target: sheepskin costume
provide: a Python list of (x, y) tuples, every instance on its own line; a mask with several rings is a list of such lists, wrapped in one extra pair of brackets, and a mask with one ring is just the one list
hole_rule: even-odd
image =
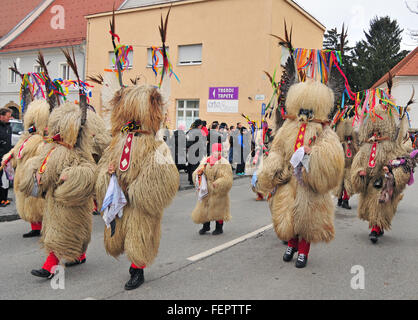
[[(113, 108), (111, 117), (112, 133), (112, 141), (109, 148), (105, 151), (97, 169), (96, 194), (99, 208), (101, 208), (111, 177), (108, 171), (110, 164), (114, 165), (117, 180), (127, 200), (127, 204), (123, 209), (123, 216), (114, 219), (116, 226), (112, 237), (110, 228), (104, 228), (104, 240), (106, 252), (116, 258), (124, 252), (132, 263), (131, 270), (148, 266), (153, 262), (158, 253), (161, 231), (161, 223), (164, 209), (171, 203), (179, 188), (179, 174), (166, 143), (156, 138), (165, 116), (164, 105), (160, 90), (150, 85), (136, 86), (122, 88), (116, 93), (112, 102)], [(130, 155), (129, 166), (121, 159), (129, 139), (130, 146)], [(128, 129), (123, 129), (127, 123), (133, 124), (136, 128)]]
[(104, 150), (110, 145), (111, 140), (111, 136), (109, 131), (106, 126), (104, 119), (99, 115), (92, 110), (88, 109), (87, 114), (87, 127), (90, 128), (93, 137), (92, 148), (92, 153), (94, 160), (98, 163), (103, 154)]
[(222, 144), (212, 144), (212, 153), (217, 151), (220, 153), (218, 158), (214, 158), (214, 155), (202, 159), (199, 166), (193, 173), (193, 180), (196, 184), (198, 174), (204, 174), (206, 178), (208, 191), (208, 195), (201, 200), (197, 202), (196, 206), (192, 213), (192, 219), (195, 224), (204, 224), (203, 228), (200, 233), (201, 235), (210, 230), (210, 221), (217, 221), (217, 226), (214, 235), (221, 233), (223, 224), (223, 222), (231, 220), (230, 209), (230, 200), (229, 193), (233, 184), (233, 175), (230, 162), (221, 156), (222, 148)]
[(377, 242), (376, 233), (378, 237), (383, 234), (383, 230), (390, 230), (391, 226), (391, 222), (396, 212), (398, 204), (402, 198), (401, 194), (411, 177), (411, 172), (401, 167), (394, 168), (392, 171), (394, 180), (393, 193), (388, 202), (379, 202), (383, 188), (388, 178), (385, 174), (383, 167), (389, 165), (389, 161), (397, 159), (405, 154), (405, 149), (399, 141), (400, 130), (397, 126), (394, 118), (384, 106), (380, 105), (375, 107), (377, 117), (373, 120), (369, 118), (362, 123), (359, 133), (360, 149), (353, 161), (351, 173), (351, 179), (354, 192), (360, 194), (358, 213), (359, 218), (369, 222), (369, 227), (373, 229), (370, 237), (373, 242)]
[(28, 161), (25, 174), (20, 185), (20, 191), (29, 197), (34, 191), (35, 177), (40, 177), (40, 182), (38, 190), (38, 194), (45, 198), (46, 204), (46, 209), (44, 213), (41, 243), (49, 255), (46, 262), (41, 270), (33, 270), (32, 274), (44, 277), (45, 270), (50, 273), (53, 266), (57, 264), (60, 260), (75, 261), (85, 254), (91, 237), (94, 182), (95, 174), (95, 166), (92, 154), (92, 134), (88, 127), (88, 120), (85, 125), (81, 126), (82, 112), (79, 106), (73, 103), (67, 103), (54, 109), (49, 118), (48, 127), (50, 137), (54, 137), (52, 142), (43, 145), (39, 156), (34, 157)]
[(343, 147), (345, 158), (345, 165), (343, 178), (340, 184), (335, 191), (335, 195), (338, 199), (338, 206), (341, 206), (346, 209), (351, 209), (348, 202), (353, 193), (351, 182), (351, 166), (354, 158), (357, 153), (359, 148), (358, 143), (358, 134), (352, 125), (353, 118), (348, 118), (340, 122), (339, 122), (336, 128), (336, 132), (338, 136)]
[[(25, 195), (19, 191), (22, 178), (26, 173), (28, 160), (35, 156), (37, 156), (45, 143), (44, 138), (46, 134), (50, 110), (49, 104), (44, 100), (36, 100), (31, 102), (24, 116), (24, 131), (13, 149), (3, 159), (7, 159), (12, 153), (12, 163), (15, 168), (14, 187), (16, 206), (17, 211), (22, 220), (31, 223), (33, 231), (38, 231), (37, 236), (42, 225), (42, 219), (45, 206), (45, 199)], [(31, 235), (31, 232), (26, 235)]]
[[(288, 241), (289, 247), (284, 256), (285, 261), (290, 261), (294, 253), (299, 250), (299, 255), (296, 267), (305, 267), (311, 243), (328, 242), (334, 239), (334, 207), (330, 192), (336, 188), (342, 178), (344, 170), (344, 154), (342, 146), (337, 135), (329, 126), (329, 115), (334, 107), (334, 92), (324, 84), (308, 79), (307, 81), (292, 85), (287, 93), (286, 104), (287, 117), (274, 139), (268, 157), (264, 160), (263, 167), (258, 176), (258, 189), (265, 193), (271, 192), (269, 203), (275, 231), (280, 240)], [(290, 161), (296, 150), (304, 146), (311, 148), (309, 166), (309, 173), (304, 168), (297, 179)], [(301, 258), (302, 264), (297, 266)], [(310, 114), (309, 118), (306, 113)]]

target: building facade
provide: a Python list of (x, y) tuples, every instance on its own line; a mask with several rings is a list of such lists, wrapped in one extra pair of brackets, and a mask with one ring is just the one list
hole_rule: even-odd
[[(126, 0), (116, 14), (116, 32), (120, 37), (123, 44), (133, 46), (132, 65), (124, 74), (125, 84), (130, 83), (129, 78), (140, 76), (142, 82), (156, 85), (159, 81), (151, 69), (151, 46), (161, 46), (158, 28), (162, 14), (165, 17), (171, 5), (171, 11), (168, 24), (167, 45), (173, 68), (180, 81), (172, 77), (169, 111), (169, 128), (174, 129), (183, 123), (188, 128), (195, 119), (199, 118), (210, 123), (215, 120), (232, 125), (246, 120), (240, 114), (244, 114), (254, 121), (261, 121), (262, 104), (268, 104), (272, 94), (272, 87), (263, 71), (267, 71), (272, 75), (276, 70), (276, 82), (280, 77), (282, 72), (280, 67), (281, 49), (278, 44), (278, 40), (269, 34), (284, 36), (284, 19), (293, 30), (292, 43), (296, 47), (321, 49), (325, 27), (294, 2), (289, 0), (180, 0), (176, 1), (140, 0)], [(86, 75), (99, 74), (110, 67), (110, 56), (113, 49), (109, 33), (109, 22), (112, 12), (88, 16)], [(96, 87), (93, 91), (93, 105), (100, 106), (100, 88)]]
[[(390, 71), (393, 79), (392, 95), (397, 105), (404, 106), (408, 103), (414, 91), (415, 93), (414, 101), (417, 101), (418, 93), (418, 47), (417, 47), (411, 52)], [(409, 115), (411, 131), (418, 131), (418, 106), (415, 102), (410, 108)], [(386, 89), (387, 87), (386, 81), (388, 80), (388, 74), (385, 74), (373, 87), (377, 87)]]

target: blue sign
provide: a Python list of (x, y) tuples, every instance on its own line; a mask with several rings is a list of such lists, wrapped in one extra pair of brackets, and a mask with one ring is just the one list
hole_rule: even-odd
[(266, 110), (266, 105), (264, 102), (262, 105), (262, 113), (261, 113), (264, 117)]

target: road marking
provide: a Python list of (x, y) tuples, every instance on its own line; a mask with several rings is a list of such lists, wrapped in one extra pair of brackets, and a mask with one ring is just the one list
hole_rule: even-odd
[(254, 237), (263, 232), (272, 228), (274, 224), (270, 224), (255, 231), (247, 234), (238, 238), (221, 245), (201, 253), (188, 258), (186, 259), (193, 262), (194, 262), (212, 255), (223, 250), (233, 246), (246, 240), (250, 238)]

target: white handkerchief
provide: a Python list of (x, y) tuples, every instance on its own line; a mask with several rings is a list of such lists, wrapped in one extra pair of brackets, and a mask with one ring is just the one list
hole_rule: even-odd
[(293, 167), (296, 168), (302, 161), (305, 155), (305, 152), (304, 147), (300, 147), (293, 155), (290, 161)]
[(204, 174), (202, 174), (201, 181), (198, 191), (198, 200), (201, 201), (208, 195), (208, 189), (207, 182), (206, 178)]
[(123, 215), (123, 207), (126, 205), (127, 201), (123, 192), (118, 183), (116, 176), (113, 174), (110, 181), (103, 204), (101, 211), (104, 211), (103, 218), (108, 229), (110, 227), (110, 223), (118, 216), (120, 219)]

